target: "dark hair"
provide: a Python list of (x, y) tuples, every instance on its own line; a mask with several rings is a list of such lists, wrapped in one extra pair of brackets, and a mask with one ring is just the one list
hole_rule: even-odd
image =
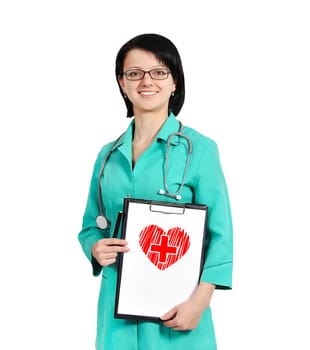
[(132, 117), (134, 113), (132, 103), (126, 98), (120, 85), (118, 79), (123, 76), (123, 68), (125, 59), (128, 52), (133, 49), (141, 49), (152, 53), (164, 64), (168, 67), (176, 84), (176, 89), (173, 96), (170, 97), (169, 104), (169, 111), (172, 111), (176, 117), (177, 116), (183, 105), (185, 97), (185, 85), (183, 69), (181, 59), (177, 49), (173, 43), (169, 39), (157, 34), (143, 34), (135, 37), (130, 40), (121, 47), (117, 55), (115, 71), (117, 82), (119, 86), (121, 94), (125, 102), (127, 109), (127, 117)]

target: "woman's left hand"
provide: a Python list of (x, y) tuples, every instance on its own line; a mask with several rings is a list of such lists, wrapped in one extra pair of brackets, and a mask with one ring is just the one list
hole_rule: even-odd
[(200, 319), (204, 311), (210, 304), (211, 299), (215, 286), (211, 284), (205, 282), (201, 282), (193, 294), (191, 298), (184, 302), (178, 305), (173, 308), (168, 312), (161, 317), (164, 325), (175, 330), (185, 331), (194, 329), (198, 326)]
[(189, 300), (185, 302), (178, 305), (172, 309), (167, 313), (161, 317), (164, 325), (175, 330), (185, 331), (186, 330), (191, 330), (197, 327), (204, 309), (197, 307), (193, 301)]

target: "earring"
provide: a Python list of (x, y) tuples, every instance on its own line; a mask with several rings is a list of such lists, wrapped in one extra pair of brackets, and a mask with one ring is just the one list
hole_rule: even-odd
[(127, 99), (127, 95), (125, 94), (124, 93), (124, 98)]
[(171, 94), (172, 97), (174, 97), (174, 93), (175, 95), (174, 90)]

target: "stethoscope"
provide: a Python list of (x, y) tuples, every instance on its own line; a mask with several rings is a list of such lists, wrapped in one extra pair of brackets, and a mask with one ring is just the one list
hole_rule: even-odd
[[(180, 126), (178, 131), (170, 134), (167, 140), (165, 157), (164, 168), (163, 180), (164, 184), (164, 189), (159, 189), (158, 194), (177, 200), (182, 200), (181, 192), (184, 186), (187, 173), (189, 166), (190, 159), (192, 151), (192, 142), (190, 138), (182, 133), (183, 127), (182, 123), (180, 122)], [(178, 189), (174, 194), (169, 191), (167, 179), (170, 146), (173, 138), (177, 136), (184, 139), (185, 139), (188, 145), (187, 154), (186, 160), (182, 177), (181, 182)], [(98, 180), (98, 199), (99, 213), (96, 219), (97, 226), (101, 229), (105, 229), (109, 226), (106, 218), (103, 213), (103, 203), (102, 196), (101, 185), (100, 181), (103, 175), (106, 164), (114, 150), (114, 147), (123, 135), (123, 134), (116, 139), (105, 157), (102, 162), (99, 173)]]

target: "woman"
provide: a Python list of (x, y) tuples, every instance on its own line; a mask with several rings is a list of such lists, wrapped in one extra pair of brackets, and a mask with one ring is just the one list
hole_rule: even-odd
[[(216, 350), (216, 342), (210, 307), (211, 298), (215, 288), (230, 289), (232, 282), (232, 225), (230, 207), (225, 180), (223, 175), (215, 142), (191, 128), (184, 126), (183, 132), (192, 142), (192, 152), (180, 202), (203, 204), (208, 205), (208, 214), (206, 255), (199, 284), (192, 296), (162, 316), (162, 322), (137, 321), (114, 318), (114, 311), (117, 275), (116, 261), (118, 253), (127, 253), (130, 248), (125, 240), (112, 237), (118, 214), (123, 205), (123, 199), (127, 196), (152, 200), (177, 202), (175, 198), (165, 197), (158, 190), (165, 187), (163, 172), (166, 143), (170, 134), (179, 130), (179, 122), (175, 119), (184, 104), (185, 90), (183, 70), (179, 54), (173, 43), (163, 36), (155, 34), (143, 34), (132, 39), (122, 46), (116, 57), (116, 78), (127, 109), (127, 117), (133, 117), (129, 127), (116, 143), (111, 142), (102, 148), (95, 163), (90, 190), (79, 239), (84, 252), (92, 264), (94, 276), (103, 272), (98, 305), (96, 350), (157, 350), (161, 349), (188, 350)], [(169, 192), (176, 193), (179, 189), (187, 154), (172, 142), (169, 158)], [(101, 165), (112, 146), (113, 150), (105, 166), (101, 180), (101, 189), (104, 215), (109, 225), (104, 229), (97, 228), (96, 219), (99, 211), (97, 183)]]

